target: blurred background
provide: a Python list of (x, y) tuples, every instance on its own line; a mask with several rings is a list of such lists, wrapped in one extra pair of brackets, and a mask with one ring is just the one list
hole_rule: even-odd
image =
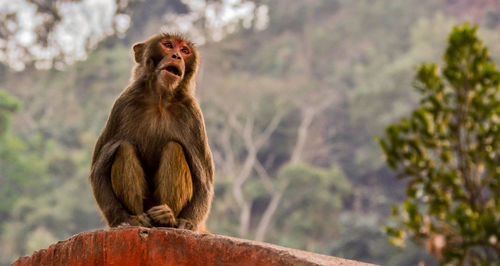
[(408, 1), (386, 0), (317, 0), (313, 1), (261, 0), (20, 0), (16, 1), (0, 0), (0, 265), (7, 265), (17, 258), (83, 231), (95, 230), (106, 226), (99, 215), (87, 180), (92, 150), (114, 100), (128, 84), (132, 67), (131, 46), (157, 32), (183, 32), (200, 48), (202, 63), (198, 78), (196, 96), (200, 101), (216, 166), (215, 196), (207, 228), (213, 233), (262, 241), (339, 257), (386, 265), (417, 265), (420, 261), (433, 266), (438, 262), (422, 247), (409, 243), (404, 248), (392, 246), (382, 228), (390, 223), (391, 206), (405, 199), (406, 181), (398, 181), (395, 173), (386, 166), (383, 152), (373, 138), (382, 135), (389, 124), (406, 115), (418, 104), (420, 96), (411, 88), (416, 66), (423, 62), (440, 62), (451, 28), (466, 21), (480, 25), (478, 34), (489, 48), (494, 61), (500, 64), (500, 0), (420, 0)]

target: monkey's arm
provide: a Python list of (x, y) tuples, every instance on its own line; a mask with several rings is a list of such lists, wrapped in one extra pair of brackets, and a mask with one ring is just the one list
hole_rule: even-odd
[(111, 167), (117, 151), (123, 141), (114, 139), (114, 130), (117, 126), (119, 119), (118, 115), (121, 110), (117, 110), (115, 103), (109, 116), (108, 121), (104, 129), (95, 146), (89, 178), (95, 199), (101, 211), (107, 222), (108, 226), (113, 227), (118, 226), (123, 223), (127, 223), (131, 225), (139, 225), (150, 226), (148, 220), (140, 215), (131, 215), (130, 213), (119, 200), (113, 191), (111, 179)]
[(127, 211), (122, 205), (116, 197), (113, 192), (110, 177), (110, 170), (113, 158), (113, 156), (120, 144), (120, 141), (109, 142), (105, 144), (99, 149), (101, 138), (96, 145), (96, 150), (94, 153), (95, 160), (92, 165), (89, 178), (97, 204), (99, 205), (101, 211), (110, 227), (114, 227), (126, 222), (131, 218)]
[(197, 124), (193, 125), (191, 130), (189, 143), (185, 143), (186, 155), (192, 176), (193, 190), (193, 195), (191, 200), (182, 210), (178, 217), (179, 222), (178, 227), (183, 228), (197, 230), (200, 225), (204, 222), (209, 212), (213, 195), (213, 183), (214, 169), (211, 151), (208, 142), (202, 114), (197, 104), (194, 109), (194, 114), (196, 118)]

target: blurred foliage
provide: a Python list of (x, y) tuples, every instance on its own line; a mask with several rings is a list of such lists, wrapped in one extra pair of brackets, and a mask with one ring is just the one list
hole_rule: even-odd
[[(340, 231), (337, 217), (345, 207), (347, 201), (351, 191), (351, 185), (342, 171), (342, 169), (336, 166), (326, 169), (318, 167), (314, 167), (303, 163), (287, 164), (281, 168), (278, 174), (278, 178), (285, 179), (290, 184), (292, 184), (282, 197), (286, 199), (281, 205), (277, 212), (276, 227), (268, 238), (278, 244), (321, 253), (328, 253), (328, 244), (332, 238), (338, 237)], [(318, 231), (318, 227), (323, 229)]]
[(417, 71), (414, 86), (422, 96), (420, 107), (413, 111), (409, 118), (403, 118), (400, 123), (390, 125), (386, 131), (386, 137), (378, 140), (385, 153), (389, 166), (400, 172), (400, 177), (410, 179), (407, 189), (407, 199), (401, 206), (401, 212), (395, 207), (394, 214), (401, 225), (386, 228), (394, 243), (403, 245), (404, 239), (409, 238), (418, 244), (425, 244), (428, 250), (442, 262), (464, 265), (485, 265), (500, 260), (500, 207), (500, 151), (500, 73), (491, 59), (488, 50), (477, 37), (477, 28), (466, 25), (454, 28), (448, 39), (448, 47), (444, 55), (444, 66), (440, 74), (436, 64), (423, 64)]
[[(184, 32), (189, 28), (187, 35), (197, 43), (203, 43), (207, 40), (219, 40), (229, 33), (234, 32), (241, 28), (261, 30), (267, 25), (267, 10), (265, 6), (258, 5), (258, 1), (238, 0), (198, 0), (194, 1), (172, 0), (165, 1), (160, 0), (20, 0), (12, 1), (2, 0), (0, 6), (0, 61), (19, 71), (24, 70), (26, 66), (40, 69), (61, 68), (87, 58), (87, 51), (95, 48), (101, 41), (118, 37), (129, 41), (143, 40), (155, 33), (163, 31)], [(131, 20), (134, 21), (133, 30), (129, 30)], [(162, 28), (162, 24), (168, 25)]]
[(8, 129), (9, 124), (10, 122), (11, 114), (19, 109), (19, 101), (7, 92), (3, 90), (0, 90), (0, 136), (4, 136)]
[[(404, 249), (391, 246), (381, 228), (388, 222), (392, 205), (404, 200), (404, 186), (384, 164), (382, 152), (372, 138), (383, 133), (384, 128), (402, 115), (408, 115), (418, 102), (419, 96), (411, 89), (412, 67), (424, 60), (435, 60), (452, 25), (461, 21), (459, 1), (325, 0), (294, 2), (292, 6), (288, 0), (260, 1), (255, 6), (266, 5), (269, 10), (269, 25), (264, 31), (242, 27), (219, 42), (210, 42), (200, 47), (202, 59), (196, 94), (202, 105), (210, 143), (216, 163), (215, 196), (207, 228), (214, 233), (251, 238), (336, 256), (385, 265), (415, 265), (421, 261), (433, 266), (437, 262), (419, 246), (409, 245)], [(110, 36), (90, 51), (86, 60), (57, 69), (38, 70), (28, 66), (23, 72), (15, 72), (0, 64), (0, 85), (22, 104), (22, 108), (0, 109), (1, 117), (11, 117), (10, 129), (2, 127), (0, 143), (0, 214), (0, 265), (8, 264), (16, 258), (80, 232), (104, 227), (87, 182), (89, 162), (94, 143), (105, 122), (113, 101), (128, 83), (133, 62), (130, 53), (131, 45), (164, 27), (162, 15), (171, 11), (186, 12), (178, 1), (137, 1), (126, 8), (132, 19), (124, 38)], [(495, 9), (467, 2), (463, 10), (489, 10), (489, 17), (480, 12), (473, 18), (489, 25), (479, 32), (491, 46), (491, 51), (500, 51), (499, 26), (495, 21)], [(250, 214), (248, 224), (242, 223), (243, 209), (236, 201), (235, 187), (241, 189), (241, 196)], [(12, 97), (0, 94), (0, 103), (10, 103)], [(246, 159), (255, 166), (245, 172)], [(306, 141), (302, 148), (298, 140), (305, 133)], [(274, 199), (278, 204), (274, 212), (269, 211)], [(240, 186), (236, 186), (237, 177), (242, 177)]]

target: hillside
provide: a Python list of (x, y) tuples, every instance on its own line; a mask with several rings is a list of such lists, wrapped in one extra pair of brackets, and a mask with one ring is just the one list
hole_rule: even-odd
[[(446, 36), (454, 25), (468, 19), (482, 26), (479, 32), (497, 62), (500, 58), (500, 4), (496, 1), (368, 1), (328, 0), (290, 4), (287, 0), (261, 1), (269, 5), (269, 25), (265, 30), (241, 29), (217, 42), (210, 42), (199, 47), (202, 59), (196, 94), (201, 103), (216, 165), (215, 196), (207, 227), (213, 233), (266, 242), (328, 255), (386, 265), (415, 265), (421, 260), (432, 266), (437, 262), (426, 254), (424, 248), (410, 245), (404, 250), (391, 246), (381, 227), (389, 221), (392, 205), (400, 202), (405, 192), (405, 182), (397, 182), (396, 175), (385, 166), (383, 154), (374, 140), (389, 123), (408, 113), (419, 100), (411, 88), (415, 65), (427, 61), (437, 61), (444, 48)], [(90, 52), (87, 59), (61, 69), (41, 70), (31, 67), (22, 72), (15, 72), (4, 65), (0, 65), (0, 88), (13, 97), (0, 96), (0, 168), (0, 265), (6, 265), (18, 258), (75, 234), (104, 227), (87, 181), (91, 152), (115, 98), (128, 84), (133, 63), (130, 47), (152, 29), (161, 28), (159, 19), (144, 21), (134, 17), (126, 38), (109, 37)], [(136, 4), (135, 13), (161, 12), (145, 4)], [(15, 107), (3, 108), (3, 99), (9, 99), (7, 106)]]

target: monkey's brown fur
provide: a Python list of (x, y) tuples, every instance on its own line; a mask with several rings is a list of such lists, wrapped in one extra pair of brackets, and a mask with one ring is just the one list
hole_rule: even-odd
[[(108, 225), (112, 227), (124, 224), (146, 226), (167, 226), (201, 231), (210, 208), (213, 192), (213, 165), (211, 152), (208, 143), (201, 109), (193, 96), (194, 82), (198, 66), (198, 54), (194, 46), (187, 40), (178, 35), (168, 34), (160, 34), (133, 46), (134, 56), (136, 63), (131, 84), (125, 89), (114, 103), (106, 125), (95, 146), (89, 180), (92, 186), (95, 198)], [(166, 68), (174, 65), (179, 73), (174, 73)]]

